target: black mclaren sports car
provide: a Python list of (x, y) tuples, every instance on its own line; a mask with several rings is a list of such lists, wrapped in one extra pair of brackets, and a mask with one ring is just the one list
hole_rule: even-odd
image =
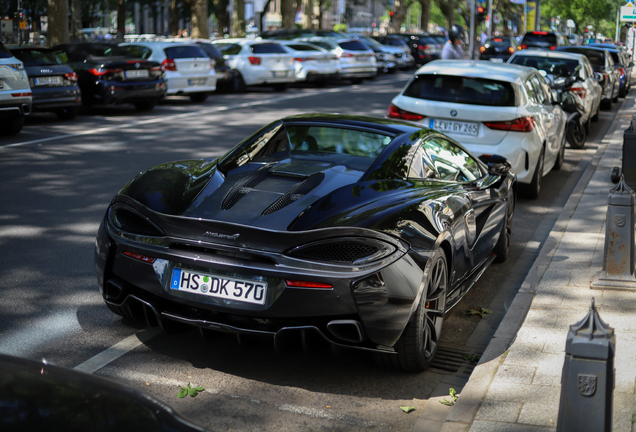
[(130, 181), (111, 202), (97, 235), (95, 260), (99, 287), (107, 306), (118, 315), (168, 329), (185, 324), (199, 327), (203, 336), (221, 332), (238, 334), (239, 340), (254, 335), (269, 336), (279, 349), (287, 338), (297, 337), (307, 349), (315, 339), (336, 346), (372, 351), (381, 364), (409, 371), (420, 371), (429, 366), (438, 348), (445, 313), (455, 305), (493, 261), (504, 261), (508, 253), (516, 192), (516, 178), (505, 158), (493, 155), (484, 163), (450, 138), (414, 123), (390, 119), (329, 114), (308, 114), (284, 118), (265, 126), (218, 159), (190, 160), (167, 163), (151, 168)]

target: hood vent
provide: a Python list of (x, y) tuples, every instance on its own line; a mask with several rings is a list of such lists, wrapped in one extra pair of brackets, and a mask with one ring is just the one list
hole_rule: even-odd
[(325, 175), (321, 172), (310, 176), (310, 177), (295, 186), (284, 195), (263, 211), (262, 215), (269, 215), (287, 206), (306, 195), (321, 183), (324, 179)]
[(229, 210), (242, 198), (251, 191), (259, 184), (266, 179), (270, 166), (266, 165), (241, 180), (232, 188), (223, 201), (221, 207), (224, 210)]

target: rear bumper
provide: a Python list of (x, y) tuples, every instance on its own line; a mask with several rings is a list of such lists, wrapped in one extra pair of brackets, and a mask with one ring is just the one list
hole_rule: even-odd
[[(173, 95), (188, 94), (206, 92), (211, 92), (216, 90), (217, 82), (216, 74), (209, 75), (192, 75), (166, 76), (167, 88), (167, 95)], [(202, 79), (206, 81), (203, 84)]]
[(33, 88), (33, 111), (46, 111), (55, 109), (72, 107), (81, 105), (81, 94), (78, 88), (57, 88), (53, 87), (49, 88)]
[(85, 91), (82, 88), (82, 100), (86, 102), (99, 104), (110, 105), (129, 103), (134, 103), (140, 101), (157, 100), (165, 96), (166, 92), (166, 85), (164, 80), (160, 81), (137, 83), (103, 82), (99, 82), (94, 86), (92, 90)]
[(12, 118), (24, 116), (30, 114), (32, 109), (32, 105), (31, 98), (16, 98), (16, 100), (9, 103), (0, 103), (0, 118)]

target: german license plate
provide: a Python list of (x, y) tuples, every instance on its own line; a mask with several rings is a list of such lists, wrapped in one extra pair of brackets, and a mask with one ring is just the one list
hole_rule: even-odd
[(133, 78), (148, 77), (149, 73), (147, 69), (142, 69), (140, 70), (129, 70), (125, 71), (125, 76), (128, 78)]
[(49, 77), (38, 77), (34, 78), (34, 84), (37, 85), (61, 85), (62, 82), (61, 77), (57, 76), (51, 76)]
[(369, 57), (368, 55), (358, 55), (357, 57), (356, 55), (356, 60), (361, 61), (366, 61), (370, 58)]
[(171, 289), (211, 297), (262, 305), (265, 303), (267, 287), (267, 283), (258, 281), (224, 277), (202, 273), (187, 271), (176, 267), (173, 271), (171, 283)]
[(273, 77), (287, 77), (287, 71), (279, 71), (277, 72), (273, 72)]
[(207, 82), (207, 78), (197, 78), (195, 79), (189, 79), (188, 81), (188, 85), (205, 85)]
[(457, 121), (446, 120), (430, 119), (429, 128), (437, 130), (443, 132), (474, 136), (478, 135), (479, 125), (478, 123), (461, 122)]
[(503, 63), (503, 58), (491, 58), (490, 61), (492, 62), (499, 63)]

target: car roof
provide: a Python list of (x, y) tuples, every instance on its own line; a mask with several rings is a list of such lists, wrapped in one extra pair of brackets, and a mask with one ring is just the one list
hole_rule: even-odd
[(594, 48), (601, 48), (605, 49), (609, 51), (620, 51), (622, 50), (618, 47), (614, 45), (608, 44), (598, 44), (594, 43), (596, 44), (588, 44), (587, 47)]
[(301, 114), (285, 117), (280, 120), (285, 123), (317, 123), (338, 125), (342, 126), (363, 127), (370, 128), (393, 134), (398, 134), (411, 133), (423, 129), (423, 126), (413, 122), (382, 117), (377, 117), (358, 115), (330, 114), (324, 113), (312, 113), (310, 114)]
[(214, 43), (231, 43), (243, 45), (260, 44), (280, 44), (281, 40), (271, 39), (258, 39), (236, 38), (226, 38), (222, 39), (218, 39), (211, 42)]
[(493, 63), (489, 61), (459, 60), (437, 60), (428, 63), (416, 71), (416, 74), (438, 74), (491, 79), (501, 81), (520, 83), (537, 70), (533, 68), (518, 65), (502, 63)]
[(138, 45), (157, 48), (157, 47), (164, 48), (178, 46), (186, 46), (199, 47), (196, 43), (192, 42), (188, 42), (170, 41), (167, 42), (163, 41), (141, 41), (137, 42), (126, 42), (119, 45), (123, 46), (134, 45)]
[(528, 56), (541, 57), (552, 58), (580, 60), (580, 59), (585, 57), (584, 54), (565, 51), (550, 51), (533, 49), (529, 49), (516, 52), (513, 56)]

